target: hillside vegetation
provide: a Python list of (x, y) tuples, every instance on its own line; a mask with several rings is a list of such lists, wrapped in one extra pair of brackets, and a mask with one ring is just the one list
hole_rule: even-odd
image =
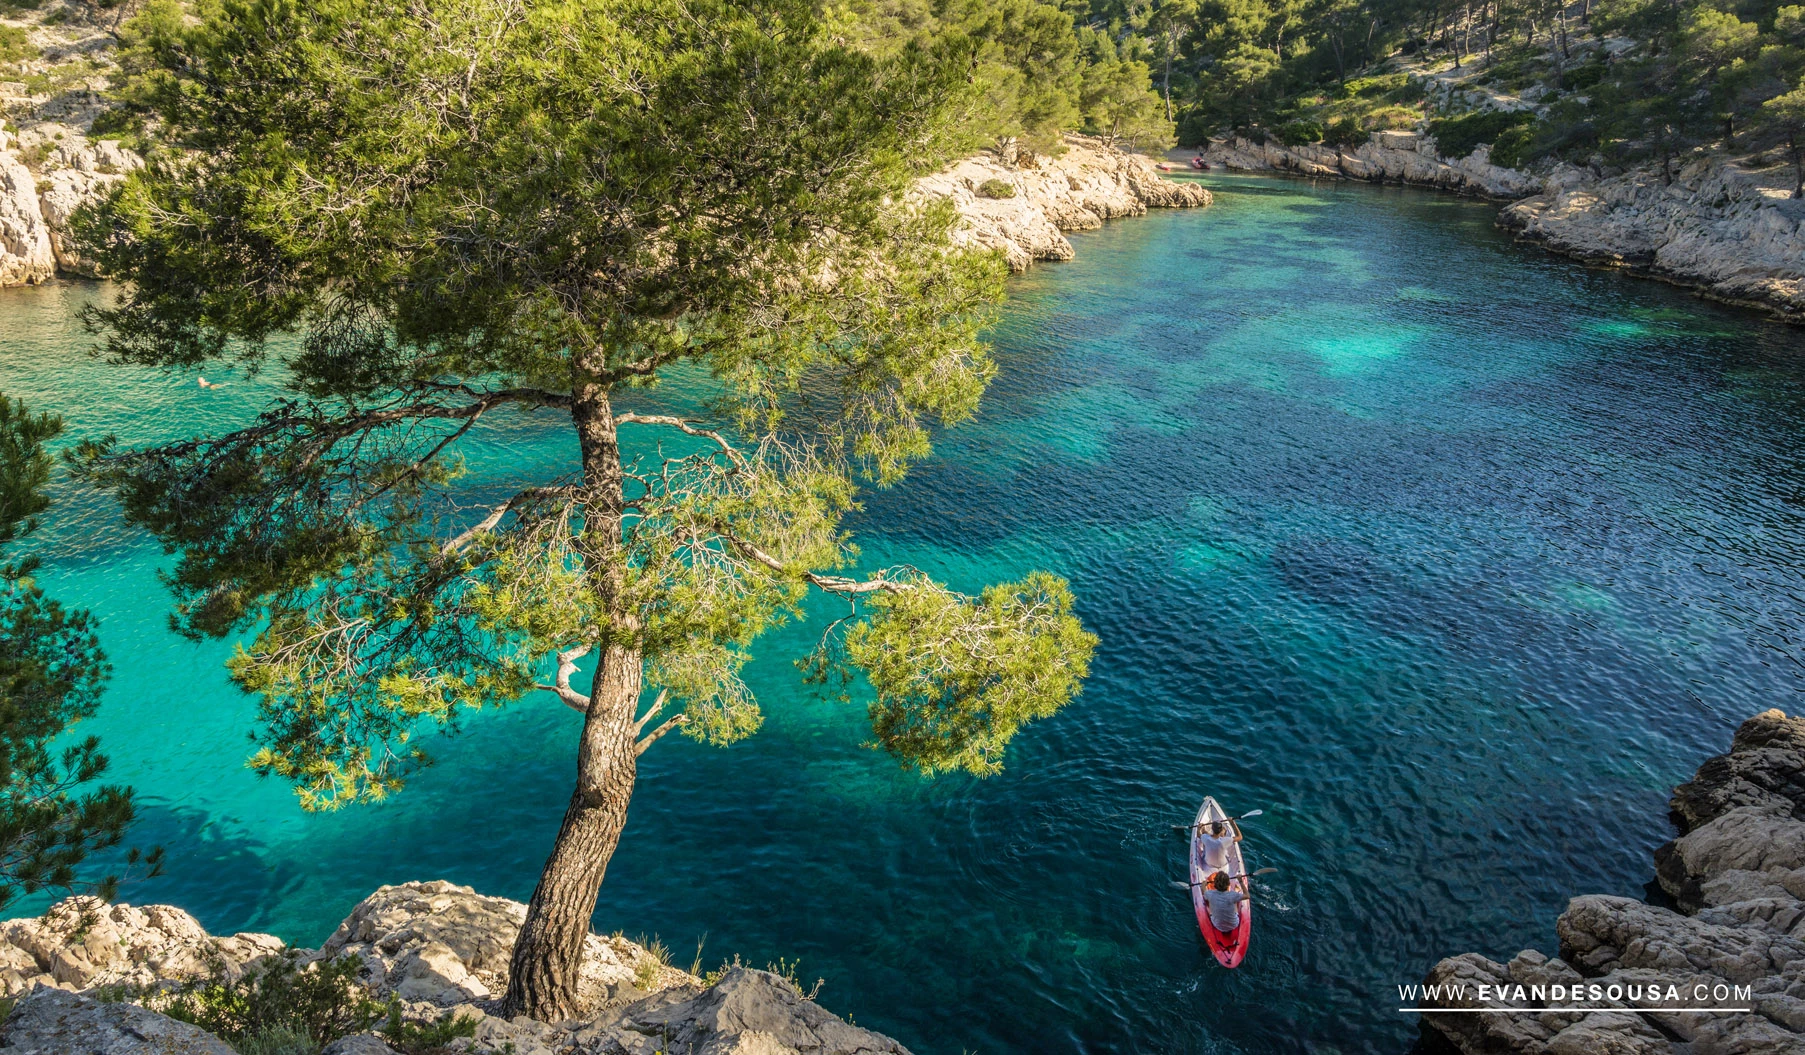
[(1462, 156), (1479, 143), (1495, 143), (1493, 160), (1514, 165), (1555, 157), (1601, 167), (1654, 162), (1671, 170), (1675, 159), (1699, 149), (1721, 150), (1760, 164), (1792, 163), (1795, 191), (1805, 171), (1805, 8), (1778, 0), (1220, 0), (1093, 1), (1089, 17), (1141, 42), (1119, 45), (1124, 53), (1150, 55), (1157, 87), (1170, 98), (1181, 144), (1191, 145), (1234, 129), (1297, 143), (1354, 144), (1374, 129), (1429, 124), (1445, 156)]
[[(1083, 132), (1130, 149), (1163, 150), (1174, 142), (1174, 126), (1163, 98), (1154, 90), (1146, 43), (1129, 29), (1089, 17), (1087, 10), (1044, 0), (831, 0), (820, 5), (826, 33), (880, 54), (890, 54), (915, 41), (955, 57), (970, 69), (959, 142), (945, 145), (952, 149), (991, 148), (1013, 161), (1020, 150), (1059, 153), (1062, 132)], [(81, 109), (59, 95), (99, 88), (107, 108), (96, 117), (92, 133), (148, 149), (144, 121), (159, 56), (185, 47), (184, 36), (205, 14), (234, 0), (0, 0), (0, 82), (16, 85), (10, 96), (0, 90), (0, 106), (20, 126)]]

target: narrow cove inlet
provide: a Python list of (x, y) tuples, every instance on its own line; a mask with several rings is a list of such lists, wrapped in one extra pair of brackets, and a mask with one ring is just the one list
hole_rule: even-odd
[[(991, 339), (1000, 370), (976, 419), (935, 437), (935, 455), (898, 488), (868, 491), (852, 520), (864, 569), (912, 564), (969, 591), (1042, 568), (1069, 579), (1080, 620), (1099, 640), (1081, 696), (1016, 736), (999, 775), (921, 777), (871, 748), (865, 705), (806, 684), (794, 664), (845, 606), (831, 597), (757, 643), (745, 677), (766, 713), (759, 732), (726, 751), (672, 736), (639, 759), (639, 784), (592, 926), (666, 948), (676, 968), (783, 964), (830, 1010), (919, 1052), (1407, 1052), (1420, 1035), (1401, 993), (1445, 955), (1555, 949), (1554, 920), (1577, 892), (1649, 897), (1650, 853), (1671, 837), (1667, 795), (1750, 714), (1798, 707), (1805, 570), (1805, 331), (1517, 244), (1493, 227), (1495, 206), (1402, 188), (1215, 175), (1209, 209), (1167, 210), (1070, 235), (1077, 259), (1016, 275)], [(377, 886), (437, 878), (517, 901), (531, 895), (570, 794), (575, 714), (544, 692), (469, 716), (468, 735), (424, 742), (437, 761), (388, 802), (304, 814), (288, 787), (244, 767), (256, 704), (226, 679), (230, 642), (193, 643), (170, 631), (160, 546), (123, 522), (115, 501), (57, 475), (54, 514), (33, 542), (47, 593), (95, 613), (114, 673), (98, 715), (77, 728), (98, 736), (141, 809), (127, 844), (166, 847), (166, 873), (124, 887), (123, 901), (180, 905), (216, 935), (249, 929), (314, 948)], [(77, 315), (108, 287), (67, 280), (0, 292), (0, 391), (67, 420), (66, 442), (112, 434), (139, 446), (224, 430), (255, 415), (279, 379), (116, 367), (95, 361)], [(1251, 951), (1233, 972), (1211, 959), (1183, 890), (1186, 825), (1207, 793), (1243, 821), (1248, 867), (1262, 869)], [(495, 412), (475, 425), (471, 486), (570, 460), (575, 439), (552, 413)], [(647, 412), (682, 412), (655, 390), (639, 401)]]

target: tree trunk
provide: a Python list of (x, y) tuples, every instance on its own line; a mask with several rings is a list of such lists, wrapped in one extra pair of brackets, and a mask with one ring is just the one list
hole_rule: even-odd
[(578, 1016), (577, 985), (583, 945), (607, 867), (624, 826), (636, 776), (636, 713), (642, 685), (642, 659), (635, 645), (618, 641), (618, 635), (630, 635), (637, 623), (633, 613), (620, 611), (623, 478), (615, 426), (606, 389), (584, 380), (575, 386), (572, 416), (578, 432), (584, 475), (584, 528), (578, 543), (602, 607), (614, 611), (617, 640), (604, 646), (598, 659), (576, 758), (576, 783), (555, 843), (533, 894), (511, 957), (509, 985), (500, 1010), (504, 1018), (523, 1014), (540, 1021), (557, 1021)]
[(1172, 59), (1172, 53), (1175, 45), (1173, 28), (1168, 24), (1164, 64), (1163, 86), (1166, 120), (1170, 123), (1173, 119), (1173, 109), (1171, 100), (1170, 83)]
[(1788, 134), (1788, 145), (1795, 167), (1795, 188), (1792, 194), (1793, 199), (1805, 198), (1805, 148), (1802, 147), (1796, 134)]

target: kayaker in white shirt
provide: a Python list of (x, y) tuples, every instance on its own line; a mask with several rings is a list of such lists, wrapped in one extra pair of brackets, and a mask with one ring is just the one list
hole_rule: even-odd
[(1240, 921), (1239, 903), (1247, 900), (1247, 896), (1242, 892), (1230, 889), (1229, 877), (1226, 872), (1217, 871), (1207, 882), (1202, 892), (1208, 917), (1212, 927), (1221, 932), (1231, 934), (1238, 928)]
[(1206, 871), (1220, 871), (1226, 867), (1228, 850), (1242, 838), (1237, 825), (1233, 830), (1231, 836), (1229, 825), (1221, 821), (1211, 823), (1200, 836), (1199, 840), (1203, 858), (1203, 864)]

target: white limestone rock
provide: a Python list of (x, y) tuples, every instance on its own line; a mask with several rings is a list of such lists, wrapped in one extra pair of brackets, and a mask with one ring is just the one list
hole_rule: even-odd
[(42, 916), (0, 922), (0, 991), (11, 997), (42, 984), (79, 990), (102, 986), (146, 986), (160, 980), (181, 980), (207, 976), (217, 966), (229, 974), (282, 948), (281, 940), (269, 934), (244, 933), (222, 938), (211, 937), (187, 912), (168, 906), (108, 905), (90, 897), (72, 897), (54, 906)]
[(11, 137), (6, 131), (0, 129), (0, 287), (36, 284), (53, 277), (56, 264), (48, 227), (40, 213), (38, 180), (11, 148)]
[(49, 987), (39, 987), (19, 1000), (0, 1028), (0, 1051), (10, 1055), (236, 1055), (232, 1048), (218, 1038), (198, 1028), (128, 1003), (108, 1003)]
[(127, 179), (129, 173), (143, 167), (145, 161), (134, 152), (111, 140), (90, 141), (77, 133), (70, 133), (48, 154), (40, 184), (39, 202), (41, 214), (49, 230), (52, 248), (58, 267), (67, 273), (98, 277), (97, 265), (76, 250), (68, 226), (78, 209), (102, 201)]
[[(1144, 215), (1150, 207), (1184, 207), (1209, 205), (1209, 190), (1195, 184), (1163, 179), (1152, 160), (1103, 146), (1098, 140), (1068, 135), (1065, 155), (1055, 158), (1040, 156), (1013, 166), (988, 153), (964, 159), (946, 169), (917, 181), (912, 195), (951, 200), (963, 219), (953, 238), (957, 245), (1002, 251), (1012, 271), (1024, 271), (1036, 260), (1070, 260), (1074, 252), (1063, 231), (1093, 229), (1112, 218)], [(1007, 184), (1015, 191), (1012, 196), (993, 199), (979, 189), (992, 180)]]
[(693, 984), (676, 986), (589, 1019), (549, 1025), (522, 1018), (509, 1022), (489, 1017), (478, 1024), (475, 1038), (457, 1044), (475, 1055), (654, 1055), (678, 1051), (690, 1055), (909, 1055), (908, 1050), (891, 1038), (851, 1025), (806, 998), (784, 979), (769, 972), (737, 967), (730, 970), (711, 988)]
[(1204, 152), (1205, 159), (1228, 168), (1253, 171), (1283, 171), (1322, 178), (1349, 178), (1377, 182), (1396, 182), (1503, 198), (1518, 198), (1540, 189), (1540, 182), (1527, 173), (1490, 163), (1490, 146), (1482, 145), (1464, 159), (1445, 159), (1437, 155), (1433, 139), (1409, 130), (1388, 130), (1371, 133), (1367, 142), (1351, 150), (1316, 143), (1290, 147), (1274, 142), (1258, 142), (1242, 137), (1212, 142)]
[(1519, 230), (1523, 237), (1590, 261), (1633, 268), (1698, 285), (1707, 295), (1730, 302), (1769, 308), (1787, 317), (1805, 317), (1805, 203), (1777, 195), (1731, 168), (1714, 162), (1698, 161), (1682, 167), (1669, 185), (1658, 170), (1639, 170), (1605, 180), (1588, 179), (1569, 169), (1551, 176), (1540, 193), (1507, 207), (1499, 223)]
[[(1805, 743), (1805, 721), (1771, 710), (1742, 724), (1729, 754), (1705, 761), (1694, 778), (1676, 789), (1672, 809), (1686, 831), (1657, 853), (1660, 882), (1691, 915), (1628, 898), (1593, 895), (1574, 898), (1557, 922), (1561, 961), (1525, 951), (1507, 968), (1473, 954), (1442, 960), (1426, 978), (1429, 984), (1579, 981), (1624, 991), (1657, 985), (1677, 999), (1644, 1000), (1635, 1012), (1612, 1012), (1610, 1019), (1569, 1017), (1543, 1011), (1519, 1015), (1426, 1015), (1426, 1022), (1464, 1053), (1562, 1055), (1596, 1051), (1660, 1055), (1775, 1055), (1805, 1051), (1805, 818), (1805, 780), (1796, 754)], [(1559, 173), (1550, 183), (1570, 189), (1584, 184)]]
[(380, 1036), (372, 1033), (362, 1033), (341, 1038), (327, 1045), (321, 1050), (320, 1055), (400, 1055), (395, 1050), (387, 1045)]
[[(478, 894), (471, 889), (439, 880), (383, 887), (358, 904), (315, 955), (332, 960), (348, 954), (362, 958), (361, 979), (379, 999), (393, 995), (406, 1003), (447, 1007), (501, 996), (505, 992), (512, 949), (527, 908), (522, 903)], [(651, 976), (652, 987), (694, 980), (686, 973), (653, 962), (641, 969), (651, 955), (634, 942), (590, 934), (585, 940), (578, 1001), (585, 1007), (601, 1006), (633, 990), (642, 970)]]
[[(385, 886), (358, 904), (321, 949), (302, 956), (302, 965), (349, 955), (362, 959), (361, 981), (374, 999), (396, 998), (408, 1018), (438, 1020), (448, 1015), (473, 1020), (476, 1035), (453, 1041), (448, 1051), (488, 1055), (653, 1055), (677, 1051), (698, 1055), (909, 1055), (900, 1043), (846, 1023), (804, 996), (779, 975), (735, 966), (711, 987), (621, 937), (588, 936), (578, 994), (585, 1016), (556, 1024), (487, 1015), (506, 986), (509, 958), (526, 906), (442, 881)], [(190, 978), (223, 961), (230, 972), (281, 947), (270, 935), (209, 936), (188, 914), (167, 906), (110, 906), (71, 898), (43, 918), (0, 922), (0, 962), (36, 983), (0, 1030), (0, 1055), (231, 1055), (231, 1049), (207, 1033), (129, 1003), (108, 1003), (66, 990), (122, 982), (135, 986)], [(367, 1033), (335, 1040), (320, 1055), (395, 1055), (382, 1037)]]

